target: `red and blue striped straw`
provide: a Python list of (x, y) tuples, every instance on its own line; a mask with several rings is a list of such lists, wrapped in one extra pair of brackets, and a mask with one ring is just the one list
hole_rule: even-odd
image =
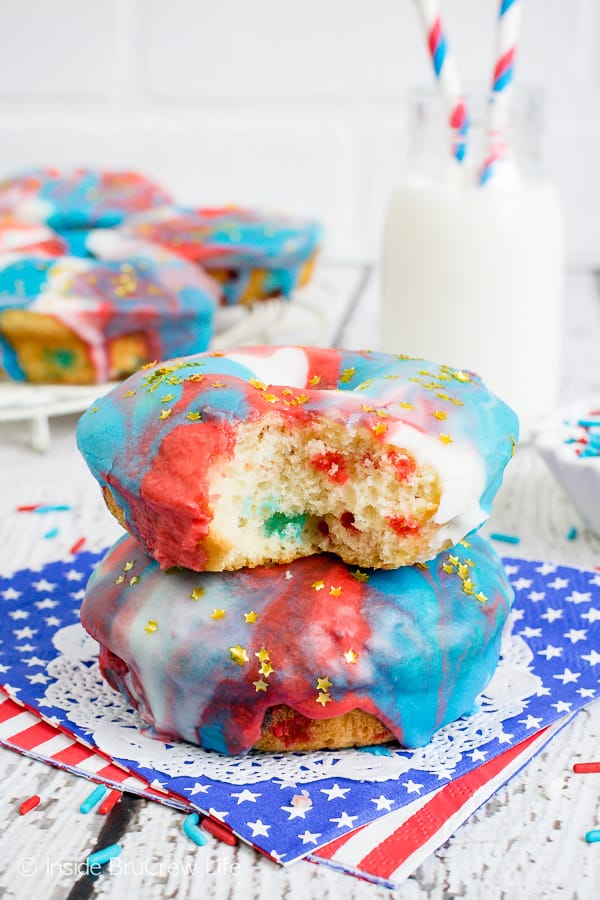
[(437, 0), (415, 0), (433, 66), (434, 74), (449, 112), (448, 122), (453, 131), (461, 138), (453, 142), (453, 155), (458, 162), (463, 162), (467, 152), (467, 143), (466, 138), (469, 127), (469, 120), (455, 63), (449, 47), (443, 26)]
[(521, 11), (521, 0), (500, 0), (495, 61), (492, 78), (489, 124), (490, 137), (488, 151), (479, 176), (479, 183), (483, 186), (493, 178), (499, 165), (506, 156), (508, 151), (507, 145), (502, 133), (507, 128), (514, 77), (514, 65), (520, 29)]

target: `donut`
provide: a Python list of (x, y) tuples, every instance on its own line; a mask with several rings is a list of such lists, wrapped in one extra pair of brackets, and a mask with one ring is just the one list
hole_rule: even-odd
[(97, 401), (79, 420), (77, 436), (79, 448), (103, 491), (109, 509), (161, 566), (217, 571), (288, 561), (319, 552), (333, 552), (352, 565), (392, 568), (430, 559), (483, 523), (517, 439), (518, 422), (513, 412), (485, 388), (478, 376), (445, 365), (379, 353), (296, 347), (248, 347), (221, 353), (198, 354), (154, 365), (137, 373)]
[(10, 379), (35, 383), (86, 384), (100, 383), (126, 376), (142, 365), (162, 357), (205, 350), (212, 334), (212, 324), (218, 296), (215, 284), (196, 267), (177, 257), (152, 248), (152, 254), (140, 255), (125, 262), (106, 262), (68, 257), (51, 258), (25, 253), (0, 256), (0, 366)]
[(164, 207), (129, 218), (120, 230), (124, 235), (154, 242), (202, 266), (222, 284), (222, 301), (226, 306), (278, 296), (289, 296), (295, 288), (304, 286), (310, 280), (322, 237), (321, 227), (314, 221), (297, 219), (281, 215), (266, 214), (238, 207), (203, 209)]
[(6, 215), (0, 215), (0, 254), (13, 253), (18, 252), (53, 257), (64, 254), (66, 250), (66, 243), (54, 232), (46, 226), (22, 221)]
[(100, 668), (110, 685), (121, 693), (163, 739), (183, 739), (226, 754), (242, 754), (253, 748), (273, 751), (335, 748), (397, 740), (405, 747), (423, 746), (442, 725), (470, 712), (498, 664), (501, 631), (514, 597), (498, 557), (487, 542), (476, 535), (427, 564), (387, 571), (354, 569), (328, 554), (299, 559), (288, 566), (261, 567), (223, 573), (165, 572), (127, 535), (110, 549), (90, 578), (81, 609), (82, 626), (100, 645)]
[(89, 168), (65, 170), (49, 167), (30, 168), (0, 181), (0, 214), (9, 214), (21, 220), (46, 224), (58, 231), (83, 228), (116, 226), (127, 216), (153, 207), (171, 203), (171, 197), (160, 187), (141, 174), (131, 171), (105, 171)]

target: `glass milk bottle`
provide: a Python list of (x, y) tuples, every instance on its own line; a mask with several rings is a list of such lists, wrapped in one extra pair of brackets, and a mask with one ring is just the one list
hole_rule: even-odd
[[(466, 158), (458, 163), (451, 149), (458, 136), (450, 133), (438, 95), (421, 90), (410, 97), (413, 151), (410, 170), (389, 198), (384, 230), (382, 272), (381, 345), (386, 352), (408, 354), (474, 371), (520, 415), (522, 436), (527, 437), (538, 418), (557, 402), (559, 370), (559, 339), (564, 267), (564, 228), (561, 204), (554, 186), (543, 175), (539, 154), (542, 119), (542, 94), (531, 90), (514, 97), (510, 121), (503, 133), (486, 134), (487, 100), (482, 96), (466, 97), (470, 121)], [(483, 164), (491, 149), (502, 149), (502, 158), (488, 169), (489, 180), (482, 184)]]

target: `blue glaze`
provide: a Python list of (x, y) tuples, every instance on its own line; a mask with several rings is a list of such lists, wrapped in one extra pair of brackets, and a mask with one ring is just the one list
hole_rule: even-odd
[[(423, 567), (368, 571), (368, 582), (357, 581), (351, 568), (327, 554), (298, 560), (288, 565), (223, 573), (162, 572), (156, 561), (144, 556), (133, 539), (126, 536), (112, 548), (90, 578), (81, 610), (82, 623), (92, 636), (128, 666), (128, 672), (104, 654), (100, 659), (105, 675), (163, 736), (188, 740), (221, 753), (244, 753), (257, 742), (267, 708), (284, 703), (311, 719), (335, 717), (357, 707), (378, 717), (405, 747), (421, 746), (445, 723), (472, 712), (473, 704), (493, 673), (498, 660), (501, 630), (514, 596), (497, 555), (483, 538), (472, 537), (469, 549), (459, 545)], [(460, 575), (443, 571), (450, 554), (475, 564), (470, 569), (476, 592), (486, 594), (484, 603), (463, 590)], [(267, 649), (273, 671), (263, 676), (268, 689), (259, 690), (261, 649)], [(114, 583), (128, 560), (140, 581), (131, 587), (127, 581)], [(325, 708), (318, 702), (317, 679), (327, 677), (331, 683)], [(358, 655), (351, 665), (343, 656), (350, 648)], [(191, 600), (192, 589), (204, 588), (201, 598)], [(244, 616), (253, 609), (257, 621), (249, 623)], [(151, 634), (145, 629), (149, 620), (157, 624)], [(230, 652), (244, 651), (239, 664)], [(342, 588), (334, 597), (329, 590), (332, 585)], [(323, 590), (314, 589), (322, 579)]]

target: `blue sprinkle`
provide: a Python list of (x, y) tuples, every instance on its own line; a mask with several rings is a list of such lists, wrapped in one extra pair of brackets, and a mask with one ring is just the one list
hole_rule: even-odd
[(102, 799), (107, 792), (107, 787), (104, 785), (98, 785), (85, 801), (80, 805), (80, 812), (87, 815)]
[(600, 842), (600, 829), (594, 829), (596, 830), (591, 830), (586, 833), (585, 838), (587, 842), (592, 843), (596, 842)]
[(57, 511), (70, 511), (72, 506), (66, 505), (47, 505), (43, 506), (40, 506), (31, 511), (40, 514)]
[(117, 843), (117, 844), (110, 845), (94, 853), (90, 854), (87, 858), (87, 865), (88, 869), (97, 866), (101, 866), (113, 858), (117, 857), (122, 851), (121, 845)]
[(567, 540), (571, 541), (575, 539), (576, 538), (578, 533), (577, 528), (573, 526), (569, 531), (567, 534)]
[(600, 418), (593, 419), (580, 419), (577, 421), (577, 425), (587, 428), (594, 427), (600, 427)]
[(499, 533), (495, 532), (490, 534), (490, 538), (493, 540), (499, 541), (512, 544), (516, 544), (520, 543), (520, 538), (516, 536)]
[(53, 528), (48, 531), (44, 534), (44, 538), (47, 539), (53, 538), (57, 536), (59, 532), (59, 528)]
[(199, 846), (203, 846), (207, 844), (207, 839), (198, 827), (199, 817), (197, 813), (195, 813), (187, 816), (184, 821), (183, 826), (183, 830), (187, 837), (188, 837)]

